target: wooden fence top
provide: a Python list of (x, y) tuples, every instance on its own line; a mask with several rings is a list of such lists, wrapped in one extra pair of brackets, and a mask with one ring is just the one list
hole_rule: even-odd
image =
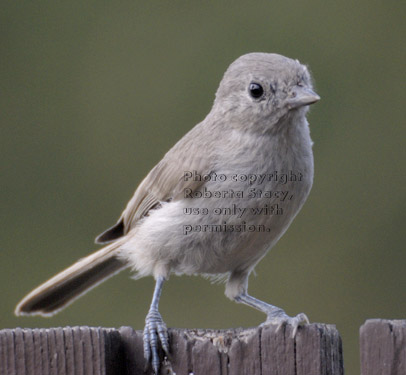
[(406, 375), (406, 320), (394, 320), (372, 319), (366, 321), (364, 325), (360, 327), (360, 344), (361, 366), (361, 375)]
[[(311, 324), (299, 328), (295, 338), (291, 338), (292, 330), (290, 326), (284, 327), (277, 331), (275, 325), (246, 329), (215, 330), (185, 329), (169, 329), (171, 353), (170, 361), (164, 359), (160, 374), (193, 375), (258, 375), (262, 374), (283, 375), (343, 375), (343, 363), (341, 339), (334, 325)], [(111, 328), (95, 328), (86, 326), (43, 329), (0, 329), (0, 374), (15, 375), (63, 375), (67, 374), (124, 375), (152, 374), (150, 367), (145, 371), (145, 363), (143, 355), (142, 331), (134, 331), (131, 327)]]

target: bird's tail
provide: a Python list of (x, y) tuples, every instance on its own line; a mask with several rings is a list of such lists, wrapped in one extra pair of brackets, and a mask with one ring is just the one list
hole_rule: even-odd
[(84, 258), (81, 259), (68, 268), (56, 275), (29, 293), (17, 306), (15, 312), (16, 315), (36, 315), (49, 316), (58, 312), (91, 289), (128, 266), (128, 265), (117, 257), (117, 251), (120, 245), (120, 241), (117, 241)]

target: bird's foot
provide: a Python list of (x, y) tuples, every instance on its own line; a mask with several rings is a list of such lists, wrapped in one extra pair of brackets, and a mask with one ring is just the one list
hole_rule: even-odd
[(277, 309), (279, 310), (273, 311), (268, 315), (267, 320), (260, 326), (277, 325), (277, 332), (283, 327), (289, 324), (293, 327), (291, 338), (295, 338), (297, 331), (299, 327), (309, 323), (309, 319), (304, 313), (300, 313), (293, 317), (288, 316), (282, 309)]
[(168, 333), (166, 325), (163, 320), (159, 312), (155, 309), (151, 309), (147, 315), (145, 321), (145, 326), (143, 334), (144, 350), (144, 356), (147, 364), (151, 361), (152, 368), (155, 374), (158, 374), (159, 369), (160, 365), (160, 361), (158, 353), (159, 341), (166, 355), (169, 357), (169, 346)]

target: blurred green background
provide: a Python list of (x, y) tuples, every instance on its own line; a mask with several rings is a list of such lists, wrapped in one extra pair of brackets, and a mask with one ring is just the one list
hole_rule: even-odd
[[(390, 1), (229, 1), (209, 2), (187, 1), (131, 1), (39, 1), (3, 1), (0, 15), (1, 117), (0, 159), (1, 173), (1, 198), (0, 327), (45, 327), (71, 325), (114, 326), (129, 325), (141, 330), (152, 295), (153, 279), (147, 278), (134, 282), (126, 271), (99, 287), (52, 319), (13, 317), (15, 304), (31, 289), (97, 247), (93, 243), (94, 237), (115, 222), (139, 182), (173, 144), (209, 112), (218, 84), (227, 66), (241, 54), (254, 51), (277, 52), (309, 64), (322, 100), (313, 107), (309, 117), (314, 144), (315, 179), (310, 198), (284, 237), (258, 266), (250, 281), (250, 292), (255, 296), (282, 307), (290, 314), (306, 312), (312, 321), (336, 324), (343, 338), (346, 374), (359, 374), (358, 328), (368, 318), (406, 319), (405, 182), (405, 3)], [(257, 325), (264, 320), (263, 314), (225, 299), (223, 285), (213, 285), (199, 277), (173, 277), (165, 286), (160, 311), (169, 327), (222, 328)]]

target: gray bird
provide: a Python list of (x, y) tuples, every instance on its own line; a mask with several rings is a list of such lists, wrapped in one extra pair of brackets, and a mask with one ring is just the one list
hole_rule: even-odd
[(35, 289), (18, 304), (15, 311), (16, 315), (36, 315), (49, 316), (59, 311), (102, 281), (128, 267), (135, 271), (136, 277), (155, 276), (156, 284), (144, 331), (144, 354), (157, 374), (160, 365), (158, 353), (159, 342), (167, 355), (169, 351), (167, 328), (158, 310), (158, 305), (164, 281), (172, 274), (201, 274), (224, 279), (226, 297), (253, 307), (267, 314), (266, 324), (292, 324), (295, 333), (299, 325), (309, 322), (305, 314), (289, 317), (282, 309), (259, 300), (248, 294), (248, 277), (256, 265), (282, 236), (304, 203), (311, 189), (313, 178), (312, 142), (306, 117), (308, 106), (321, 98), (313, 91), (309, 70), (297, 61), (277, 54), (249, 53), (236, 59), (226, 71), (218, 89), (212, 109), (205, 119), (191, 130), (173, 146), (140, 184), (116, 224), (96, 238), (97, 243), (108, 243), (105, 247), (79, 261)]

